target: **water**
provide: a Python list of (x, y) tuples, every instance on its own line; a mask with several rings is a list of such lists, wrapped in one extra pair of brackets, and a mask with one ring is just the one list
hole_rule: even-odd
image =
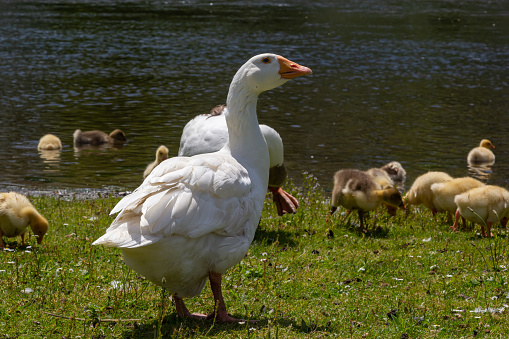
[[(176, 156), (183, 125), (192, 118), (225, 101), (230, 80), (238, 68), (253, 55), (263, 52), (274, 52), (313, 69), (313, 76), (298, 78), (281, 87), (261, 95), (258, 106), (260, 121), (278, 130), (285, 144), (285, 157), (290, 177), (297, 184), (302, 183), (302, 172), (312, 173), (325, 188), (331, 188), (332, 173), (343, 168), (369, 169), (394, 160), (402, 163), (408, 174), (408, 185), (418, 175), (430, 170), (442, 170), (456, 177), (469, 174), (466, 162), (467, 152), (485, 137), (495, 144), (496, 163), (485, 181), (509, 187), (509, 143), (507, 124), (509, 113), (509, 9), (506, 1), (337, 1), (283, 1), (277, 2), (215, 1), (42, 1), (34, 2), (13, 0), (0, 3), (0, 189), (6, 190), (14, 187), (132, 189), (140, 184), (145, 166), (153, 160), (157, 147), (163, 143)], [(119, 127), (127, 134), (128, 142), (123, 148), (75, 151), (72, 145), (72, 134), (76, 128), (110, 131)], [(36, 149), (39, 138), (46, 133), (58, 134), (65, 146), (61, 152), (41, 153)]]

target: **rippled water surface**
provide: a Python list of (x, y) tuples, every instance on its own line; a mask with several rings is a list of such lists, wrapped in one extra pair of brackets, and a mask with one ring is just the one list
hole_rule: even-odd
[[(153, 160), (157, 146), (164, 144), (176, 155), (183, 126), (192, 118), (225, 101), (230, 80), (238, 68), (253, 55), (263, 52), (274, 52), (313, 69), (314, 75), (299, 78), (260, 96), (258, 107), (260, 122), (270, 125), (280, 133), (285, 144), (285, 157), (291, 178), (299, 185), (304, 171), (314, 174), (325, 188), (331, 188), (331, 177), (336, 170), (349, 167), (368, 169), (397, 159), (409, 173), (407, 183), (428, 170), (443, 170), (454, 176), (468, 175), (466, 155), (483, 138), (489, 138), (495, 145), (496, 163), (488, 177), (487, 182), (509, 186), (509, 142), (507, 122), (509, 115), (509, 9), (506, 1), (312, 1), (251, 2), (171, 1), (79, 1), (3, 1), (0, 5), (0, 185), (3, 190), (16, 186), (43, 188), (99, 188), (132, 189), (140, 184), (145, 166)], [(121, 128), (127, 134), (128, 142), (124, 147), (95, 150), (74, 150), (71, 136), (76, 128), (110, 130)], [(61, 152), (37, 152), (38, 138), (47, 133), (57, 134), (65, 145)]]

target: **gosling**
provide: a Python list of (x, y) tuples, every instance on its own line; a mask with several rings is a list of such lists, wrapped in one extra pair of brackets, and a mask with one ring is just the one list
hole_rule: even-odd
[(417, 206), (423, 204), (427, 208), (431, 210), (434, 217), (436, 216), (437, 210), (437, 206), (435, 206), (433, 196), (433, 191), (431, 190), (431, 186), (436, 183), (440, 183), (448, 181), (453, 179), (450, 175), (444, 172), (429, 172), (420, 176), (415, 180), (410, 189), (407, 193), (404, 198), (405, 203)]
[(109, 134), (109, 135), (104, 132), (98, 130), (88, 131), (82, 132), (79, 128), (73, 133), (74, 143), (77, 146), (86, 144), (96, 146), (107, 144), (119, 144), (123, 143), (127, 141), (125, 134), (122, 130), (116, 129)]
[(162, 162), (168, 158), (169, 151), (168, 148), (163, 145), (160, 145), (156, 152), (156, 157), (155, 161), (149, 164), (146, 168), (143, 175), (143, 178), (146, 178), (152, 171), (152, 170)]
[(406, 172), (403, 167), (400, 163), (396, 161), (391, 161), (393, 162), (388, 163), (380, 168), (382, 170), (386, 172), (392, 180), (395, 185), (399, 187), (403, 187), (406, 180)]
[(362, 171), (354, 169), (346, 169), (335, 172), (334, 179), (334, 186), (332, 196), (332, 205), (330, 211), (331, 216), (340, 205), (349, 210), (354, 209), (358, 210), (361, 228), (364, 228), (364, 212), (374, 210), (383, 202), (391, 206), (404, 208), (401, 194), (396, 188), (392, 187), (381, 189), (374, 179), (366, 173)]
[(52, 134), (47, 134), (40, 138), (38, 145), (38, 150), (58, 150), (62, 149), (62, 144), (60, 138)]
[(14, 237), (21, 236), (22, 244), (23, 246), (25, 244), (24, 237), (26, 228), (29, 224), (37, 239), (37, 243), (41, 244), (44, 236), (48, 230), (48, 221), (38, 212), (24, 195), (13, 192), (8, 193), (0, 193), (0, 248), (5, 248), (2, 237)]
[(480, 224), (482, 236), (487, 236), (483, 225), (487, 226), (488, 235), (492, 237), (491, 230), (491, 226), (500, 221), (503, 227), (506, 226), (509, 215), (509, 191), (501, 187), (492, 185), (485, 185), (468, 191), (455, 197), (454, 201), (457, 206), (455, 217), (455, 221), (452, 227), (453, 232), (456, 229), (459, 218), (462, 217), (474, 223)]
[[(454, 215), (456, 211), (457, 207), (454, 201), (455, 197), (474, 188), (484, 186), (484, 183), (480, 182), (480, 181), (470, 177), (464, 177), (460, 178), (456, 178), (445, 182), (432, 184), (430, 188), (433, 193), (433, 203), (438, 212), (446, 212), (451, 213), (448, 215)], [(466, 226), (464, 218), (463, 220), (463, 225)]]
[(468, 164), (472, 165), (479, 164), (494, 164), (495, 160), (495, 154), (490, 150), (496, 148), (488, 139), (484, 139), (480, 142), (480, 146), (474, 148), (468, 153), (467, 160)]

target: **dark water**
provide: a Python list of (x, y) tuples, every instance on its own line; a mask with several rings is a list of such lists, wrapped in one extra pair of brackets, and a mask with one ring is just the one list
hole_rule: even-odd
[[(1, 1), (0, 13), (0, 189), (5, 190), (17, 186), (44, 188), (96, 188), (133, 189), (140, 183), (145, 166), (152, 161), (157, 147), (163, 143), (176, 155), (182, 128), (190, 119), (225, 101), (229, 83), (236, 70), (250, 57), (261, 52), (274, 52), (313, 69), (314, 75), (296, 79), (279, 88), (263, 94), (259, 101), (259, 120), (279, 131), (285, 143), (285, 156), (291, 179), (300, 184), (303, 170), (314, 174), (324, 187), (330, 187), (332, 174), (338, 169), (350, 167), (368, 169), (396, 159), (407, 169), (409, 184), (418, 175), (429, 170), (443, 170), (454, 176), (468, 175), (466, 157), (469, 149), (477, 145), (482, 138), (489, 138), (495, 145), (496, 163), (487, 182), (509, 187), (509, 7), (507, 1), (303, 1), (256, 2), (246, 1), (69, 1)], [(129, 142), (122, 148), (74, 152), (71, 135), (77, 128), (110, 131), (118, 127), (126, 132)], [(36, 149), (39, 137), (47, 133), (57, 134), (65, 145), (62, 151), (42, 155)]]

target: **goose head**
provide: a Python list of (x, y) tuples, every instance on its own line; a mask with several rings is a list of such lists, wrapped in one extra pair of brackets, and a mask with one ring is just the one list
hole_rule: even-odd
[(281, 86), (289, 80), (302, 75), (312, 74), (311, 69), (291, 61), (279, 55), (269, 53), (265, 53), (253, 57), (244, 64), (237, 72), (232, 81), (230, 88), (230, 94), (232, 88), (238, 86), (241, 81), (251, 91), (258, 95), (262, 92)]

